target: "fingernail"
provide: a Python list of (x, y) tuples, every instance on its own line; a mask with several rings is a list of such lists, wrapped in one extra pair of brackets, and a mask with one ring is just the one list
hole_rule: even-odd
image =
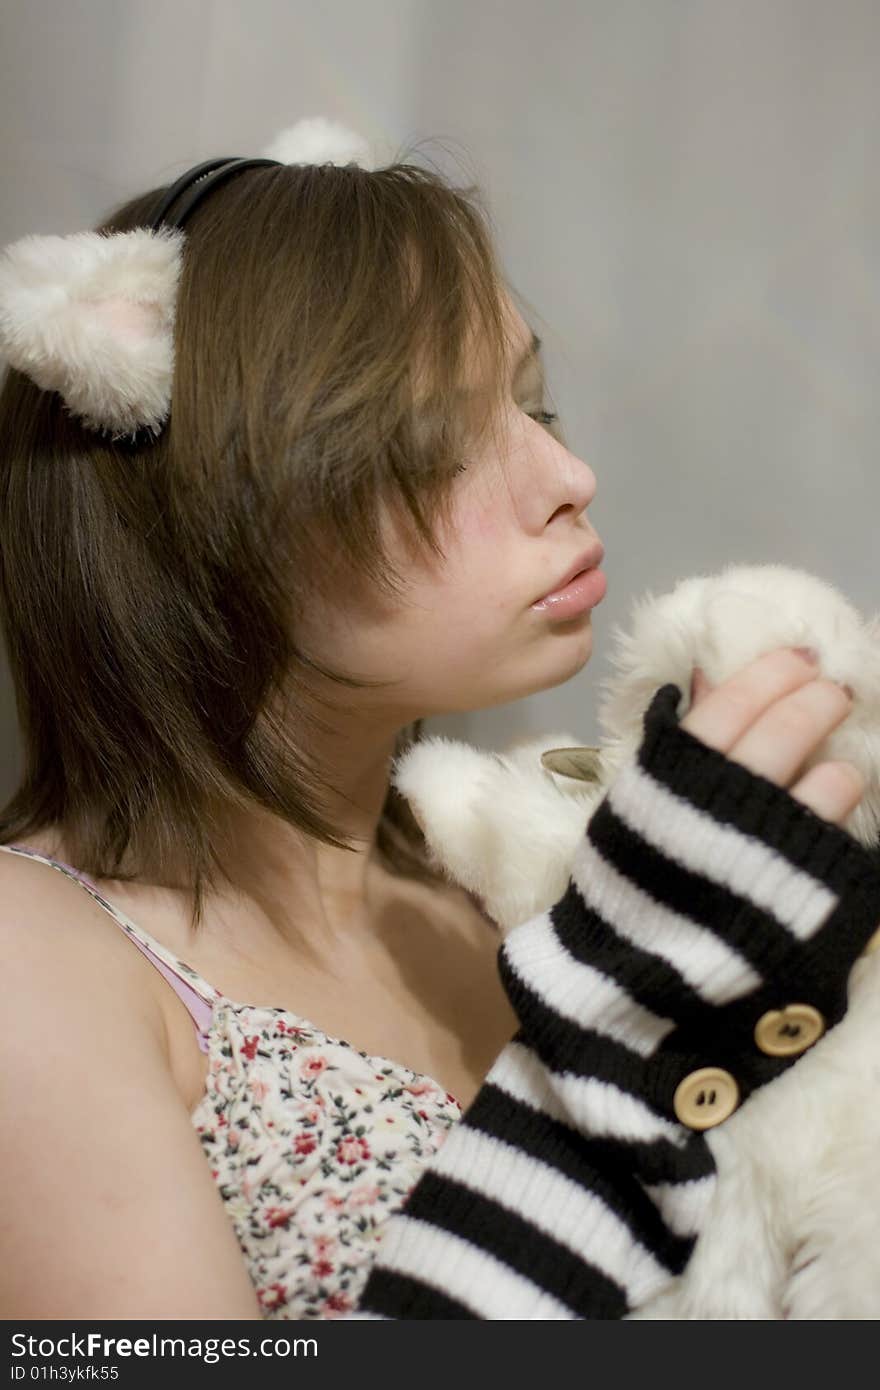
[(795, 653), (811, 664), (819, 665), (820, 657), (818, 651), (811, 647), (796, 647), (792, 649)]

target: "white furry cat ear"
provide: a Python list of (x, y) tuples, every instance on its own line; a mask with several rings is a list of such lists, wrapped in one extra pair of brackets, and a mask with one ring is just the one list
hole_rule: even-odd
[(109, 430), (115, 439), (146, 426), (157, 434), (169, 411), (174, 362), (173, 335), (177, 287), (181, 268), (184, 232), (164, 227), (154, 231), (144, 228), (115, 233), (86, 231), (63, 236), (28, 235), (6, 247), (0, 262), (0, 349), (11, 364), (45, 390), (58, 391), (68, 407), (91, 430)]
[(292, 126), (281, 131), (260, 153), (263, 158), (275, 159), (284, 164), (318, 164), (329, 163), (341, 166), (352, 163), (370, 171), (376, 166), (369, 145), (365, 139), (342, 124), (320, 116), (302, 119)]

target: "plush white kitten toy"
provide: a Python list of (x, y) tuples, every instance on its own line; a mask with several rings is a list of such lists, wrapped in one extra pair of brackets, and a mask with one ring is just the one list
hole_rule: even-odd
[[(587, 821), (619, 769), (641, 743), (644, 713), (658, 687), (673, 681), (683, 693), (678, 717), (688, 708), (692, 668), (699, 664), (713, 686), (768, 650), (808, 644), (819, 651), (822, 674), (854, 689), (854, 709), (804, 766), (840, 759), (858, 766), (867, 790), (844, 828), (868, 848), (880, 843), (880, 617), (867, 623), (837, 591), (813, 575), (776, 565), (728, 567), (717, 576), (686, 579), (658, 600), (649, 595), (635, 603), (630, 633), (615, 632), (614, 676), (604, 683), (600, 748), (584, 747), (568, 732), (553, 734), (496, 754), (439, 736), (427, 738), (398, 758), (392, 776), (423, 828), (432, 857), (450, 879), (470, 890), (504, 931), (547, 910), (563, 895)], [(850, 972), (848, 1014), (787, 1071), (752, 1095), (723, 1125), (706, 1132), (719, 1176), (697, 1244), (685, 1272), (631, 1318), (880, 1318), (880, 950), (869, 950)]]

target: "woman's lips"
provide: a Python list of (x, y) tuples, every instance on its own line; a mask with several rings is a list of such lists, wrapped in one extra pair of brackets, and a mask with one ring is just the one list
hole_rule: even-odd
[(566, 584), (531, 605), (533, 611), (545, 612), (555, 620), (563, 620), (576, 616), (592, 609), (603, 599), (607, 590), (607, 580), (605, 575), (597, 566), (580, 572)]
[(574, 578), (586, 570), (591, 570), (600, 566), (604, 558), (605, 551), (601, 542), (597, 540), (570, 565), (550, 591), (538, 599), (535, 603), (542, 603), (547, 599), (565, 590)]

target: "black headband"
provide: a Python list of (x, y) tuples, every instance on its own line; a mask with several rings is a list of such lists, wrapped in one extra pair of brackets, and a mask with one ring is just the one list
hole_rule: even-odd
[[(225, 157), (205, 161), (193, 167), (180, 176), (162, 196), (147, 225), (154, 231), (162, 224), (178, 228), (205, 196), (217, 186), (244, 169), (253, 167), (279, 165), (281, 161), (262, 158)], [(175, 213), (168, 215), (169, 210), (182, 193), (189, 188), (191, 192), (183, 200)]]

